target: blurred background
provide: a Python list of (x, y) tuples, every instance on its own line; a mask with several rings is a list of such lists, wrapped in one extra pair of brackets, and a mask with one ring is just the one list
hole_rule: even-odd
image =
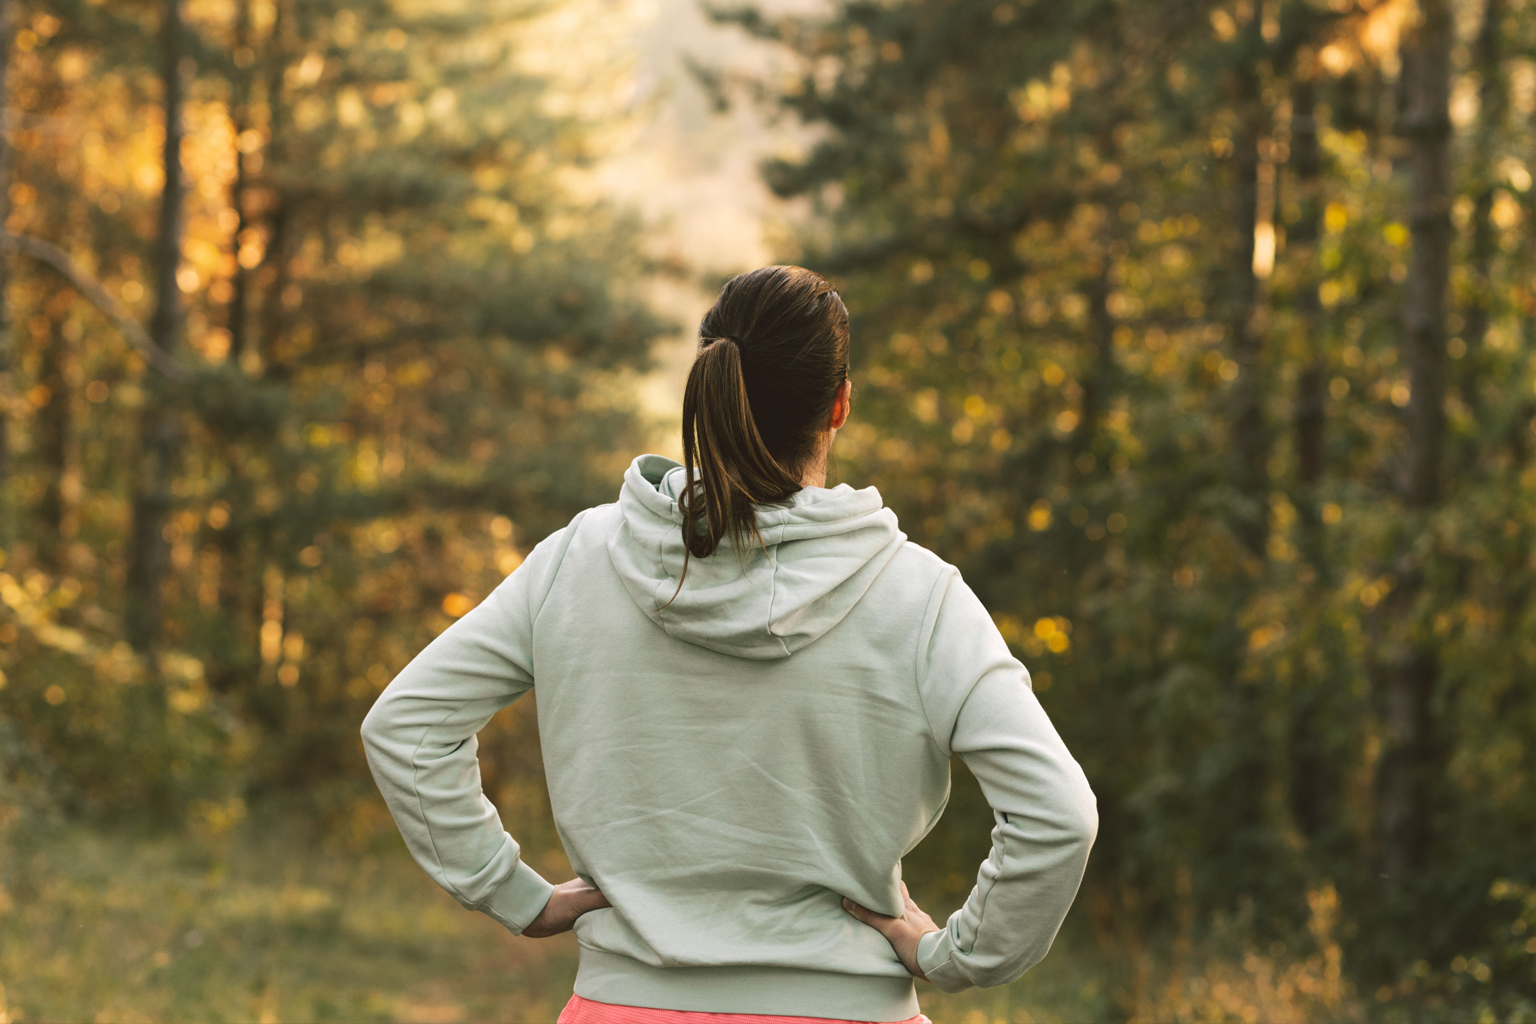
[[(878, 486), (912, 538), (958, 565), (989, 607), (1098, 794), (1103, 826), (1081, 894), (1050, 958), (1012, 988), (921, 999), (935, 1021), (1536, 1021), (1536, 519), (1533, 192), (1536, 19), (1524, 0), (795, 0), (703, 7), (690, 0), (0, 0), (0, 1021), (552, 1021), (574, 978), (574, 940), (521, 940), (457, 906), (411, 863), (366, 772), (356, 729), (393, 674), (581, 507), (612, 500), (635, 453), (677, 451), (677, 405), (699, 315), (728, 275), (771, 261), (802, 262), (836, 281), (853, 315), (856, 410), (835, 451), (834, 479)], [(485, 786), (533, 864), (555, 880), (570, 872), (549, 818), (531, 696), (496, 718), (481, 739)], [(938, 917), (960, 905), (989, 846), (990, 813), (959, 764), (951, 810), (905, 866), (914, 893)]]

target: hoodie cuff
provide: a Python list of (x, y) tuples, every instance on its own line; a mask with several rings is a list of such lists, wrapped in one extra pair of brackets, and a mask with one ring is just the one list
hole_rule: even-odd
[(953, 993), (972, 987), (972, 983), (959, 972), (952, 958), (953, 946), (948, 927), (929, 933), (920, 938), (917, 949), (917, 965), (929, 981), (942, 991)]
[(495, 889), (489, 898), (475, 908), (487, 914), (502, 924), (515, 934), (520, 934), (539, 914), (548, 902), (555, 887), (519, 858), (514, 872)]

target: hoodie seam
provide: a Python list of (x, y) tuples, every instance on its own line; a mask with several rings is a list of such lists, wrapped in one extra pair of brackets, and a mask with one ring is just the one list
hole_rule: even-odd
[[(980, 904), (976, 912), (974, 926), (971, 930), (970, 942), (963, 949), (959, 948), (959, 943), (954, 943), (953, 948), (962, 955), (971, 956), (980, 940), (980, 932), (985, 923), (986, 911), (991, 895), (998, 883), (998, 877), (994, 876), (988, 883), (985, 891), (981, 892)], [(1008, 835), (1001, 825), (1011, 823), (1007, 813), (999, 811), (995, 813), (1002, 818), (996, 831), (1003, 833), (997, 843), (999, 854), (999, 876), (1002, 872), (1002, 866), (1008, 864)]]
[(464, 701), (454, 706), (437, 722), (424, 729), (420, 738), (411, 753), (412, 783), (411, 788), (417, 803), (418, 813), (425, 829), (439, 873), (443, 880), (445, 888), (462, 904), (471, 909), (478, 909), (479, 901), (470, 901), (460, 889), (450, 880), (438, 846), (431, 819), (426, 810), (419, 783), (420, 766), (417, 762), (418, 755), (432, 733), (461, 711), (469, 701)]
[(786, 657), (793, 653), (782, 635), (774, 630), (774, 607), (778, 592), (778, 578), (780, 566), (778, 555), (780, 545), (784, 543), (785, 524), (781, 522), (776, 525), (778, 532), (770, 555), (765, 551), (770, 563), (770, 589), (766, 629), (769, 635), (773, 637), (784, 651)]
[[(530, 646), (530, 664), (532, 660), (532, 649), (535, 644), (535, 635), (539, 619), (542, 615), (543, 609), (563, 567), (565, 557), (577, 531), (591, 508), (577, 514), (563, 530), (564, 535), (561, 539), (558, 550), (554, 556), (554, 566), (549, 578), (549, 582), (543, 587), (543, 593), (539, 596), (537, 609), (530, 608), (529, 628)], [(600, 508), (608, 506), (596, 506)]]
[[(927, 727), (929, 740), (941, 754), (950, 757), (953, 753), (946, 743), (941, 743), (935, 730), (931, 714), (924, 693), (924, 686), (927, 676), (924, 667), (924, 653), (932, 644), (933, 635), (938, 629), (937, 619), (938, 614), (934, 607), (936, 594), (940, 605), (947, 594), (950, 585), (959, 575), (958, 570), (946, 563), (947, 572), (941, 572), (932, 585), (924, 607), (920, 622), (913, 662), (914, 685)], [(929, 629), (922, 628), (929, 622), (930, 611), (933, 615), (933, 626)]]
[[(659, 588), (667, 585), (671, 582), (665, 561), (665, 550), (666, 530), (659, 532), (655, 543), (656, 561), (662, 572), (663, 578), (652, 591), (652, 599), (658, 622), (666, 633), (671, 634), (664, 619), (666, 606), (660, 602)], [(678, 581), (677, 592), (680, 593), (682, 580)], [(683, 543), (687, 547), (687, 538), (683, 537)]]

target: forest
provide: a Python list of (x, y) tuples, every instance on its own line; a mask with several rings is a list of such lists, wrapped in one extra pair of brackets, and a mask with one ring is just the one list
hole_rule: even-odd
[[(1101, 827), (1082, 891), (1052, 954), (1015, 986), (950, 996), (918, 986), (934, 1021), (1536, 1021), (1536, 286), (1536, 12), (1523, 0), (847, 0), (791, 6), (706, 2), (707, 17), (778, 55), (771, 71), (696, 58), (689, 72), (720, 112), (748, 108), (804, 140), (765, 158), (758, 172), (785, 215), (773, 255), (834, 280), (852, 315), (854, 415), (834, 449), (833, 480), (877, 486), (910, 537), (959, 567), (986, 604), (1098, 794)], [(599, 19), (615, 0), (0, 0), (0, 1020), (553, 1020), (574, 978), (575, 942), (516, 938), (456, 906), (411, 864), (363, 762), (357, 727), (393, 674), (580, 509), (615, 499), (623, 466), (646, 447), (676, 448), (677, 422), (636, 399), (667, 341), (693, 332), (652, 300), (658, 280), (710, 292), (743, 266), (684, 265), (657, 250), (644, 215), (583, 185), (616, 121), (648, 114), (577, 96), (549, 78), (559, 47), (540, 26), (566, 8)], [(570, 871), (552, 827), (530, 697), (497, 717), (480, 738), (485, 788), (534, 865), (557, 881)], [(915, 896), (937, 918), (960, 906), (989, 847), (990, 811), (958, 760), (949, 812), (903, 867)]]

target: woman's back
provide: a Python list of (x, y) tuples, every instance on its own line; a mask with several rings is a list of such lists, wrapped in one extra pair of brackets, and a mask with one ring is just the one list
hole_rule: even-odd
[[(628, 959), (585, 958), (582, 995), (610, 1002), (636, 1002), (636, 988), (673, 979), (639, 967), (746, 965), (747, 970), (719, 974), (749, 1009), (762, 1005), (747, 988), (787, 984), (773, 966), (843, 975), (826, 980), (845, 1005), (832, 1004), (816, 977), (794, 977), (806, 1001), (798, 1011), (867, 1016), (870, 1002), (906, 1004), (911, 979), (883, 938), (842, 911), (840, 894), (892, 915), (900, 913), (900, 859), (934, 823), (948, 795), (949, 767), (919, 693), (923, 614), (949, 567), (906, 541), (874, 491), (808, 489), (794, 507), (764, 512), (762, 549), (752, 550), (744, 571), (729, 547), (693, 565), (683, 593), (709, 601), (710, 618), (676, 602), (659, 614), (681, 567), (682, 549), (648, 543), (672, 502), (641, 474), (673, 465), (654, 458), (631, 469), (619, 504), (593, 509), (571, 525), (533, 634), (541, 739), (555, 820), (577, 873), (592, 879), (614, 906), (581, 917), (576, 928), (583, 945)], [(957, 710), (952, 695), (932, 693), (938, 715)], [(735, 590), (734, 600), (708, 599), (717, 590)], [(683, 640), (662, 627), (673, 615)]]
[[(906, 540), (875, 489), (825, 488), (786, 472), (790, 448), (770, 452), (752, 424), (742, 343), (727, 335), (712, 340), (691, 376), (685, 422), (712, 465), (703, 478), (657, 455), (634, 460), (616, 503), (588, 510), (543, 542), (489, 598), (425, 649), (389, 687), (363, 725), (370, 763), (414, 856), (463, 906), (486, 911), (518, 933), (549, 916), (553, 888), (526, 865), (480, 789), (474, 735), (497, 710), (534, 688), (554, 819), (577, 874), (601, 892), (574, 913), (582, 954), (575, 992), (588, 1000), (632, 1006), (891, 1021), (914, 1016), (914, 972), (949, 990), (1007, 982), (1043, 957), (1076, 891), (1097, 824), (1092, 795), (985, 610), (951, 566)], [(996, 813), (992, 851), (965, 906), (940, 929), (903, 900), (900, 860), (936, 822), (948, 797), (950, 755), (964, 757)], [(821, 376), (836, 386), (818, 455), (812, 435), (782, 434), (825, 464), (826, 446), (847, 413), (845, 310), (825, 335), (836, 349)], [(823, 280), (771, 267), (755, 274), (771, 287), (804, 287), (799, 306), (823, 318), (842, 308)], [(871, 912), (901, 919), (904, 908), (924, 925), (884, 934), (862, 923)], [(788, 360), (803, 371), (807, 350), (787, 332)], [(755, 311), (766, 300), (747, 290), (736, 304)], [(796, 397), (757, 396), (752, 410)], [(730, 285), (710, 317), (729, 308)]]

